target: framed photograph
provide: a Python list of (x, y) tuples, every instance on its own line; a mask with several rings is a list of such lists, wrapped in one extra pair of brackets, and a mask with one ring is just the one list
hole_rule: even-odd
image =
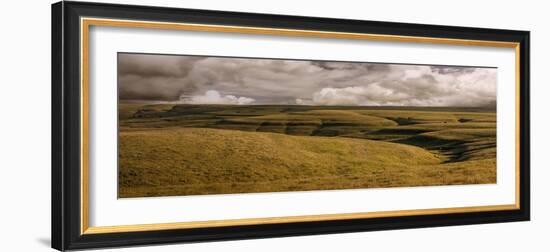
[(244, 13), (61, 1), (52, 6), (52, 247), (64, 250), (163, 243), (226, 240), (502, 222), (529, 220), (529, 31), (520, 31)]

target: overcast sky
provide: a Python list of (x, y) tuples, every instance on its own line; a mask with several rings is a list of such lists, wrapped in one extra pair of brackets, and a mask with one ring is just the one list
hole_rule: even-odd
[(193, 104), (290, 104), (313, 105), (415, 106), (481, 106), (494, 105), (496, 100), (497, 68), (458, 67), (393, 64), (284, 60), (160, 55), (132, 54), (120, 53), (118, 57), (118, 70), (119, 98), (123, 100), (139, 100), (176, 101)]

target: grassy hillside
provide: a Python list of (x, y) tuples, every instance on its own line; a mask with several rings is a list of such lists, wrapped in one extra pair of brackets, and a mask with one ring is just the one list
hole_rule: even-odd
[[(442, 159), (436, 155), (421, 148), (407, 145), (360, 139), (294, 136), (270, 133), (245, 132), (230, 130), (187, 128), (170, 128), (166, 129), (143, 129), (124, 132), (120, 134), (120, 165), (119, 176), (119, 197), (228, 193), (330, 189), (454, 184), (491, 182), (490, 176), (484, 175), (491, 173), (490, 169), (479, 169), (481, 162), (475, 162), (454, 171), (455, 176), (438, 176), (454, 169), (454, 165), (442, 164)], [(484, 176), (474, 177), (467, 174), (479, 174)]]
[(268, 106), (190, 105), (156, 104), (119, 104), (119, 197), (231, 193), (308, 190), (430, 185), (496, 183), (496, 121), (495, 112), (482, 108), (418, 108), (310, 106)]

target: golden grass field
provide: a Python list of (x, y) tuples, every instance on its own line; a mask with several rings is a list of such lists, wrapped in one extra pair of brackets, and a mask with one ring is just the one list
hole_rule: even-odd
[(132, 197), (267, 192), (363, 188), (496, 183), (496, 112), (483, 109), (447, 108), (384, 108), (362, 107), (262, 106), (197, 105), (152, 104), (120, 103), (119, 111), (119, 197)]

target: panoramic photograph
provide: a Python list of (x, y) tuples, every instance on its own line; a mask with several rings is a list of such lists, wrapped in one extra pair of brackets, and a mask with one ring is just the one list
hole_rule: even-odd
[(496, 105), (497, 69), (493, 67), (425, 65), (415, 64), (278, 59), (207, 56), (118, 53), (118, 198), (325, 190), (480, 184), (496, 184)]

